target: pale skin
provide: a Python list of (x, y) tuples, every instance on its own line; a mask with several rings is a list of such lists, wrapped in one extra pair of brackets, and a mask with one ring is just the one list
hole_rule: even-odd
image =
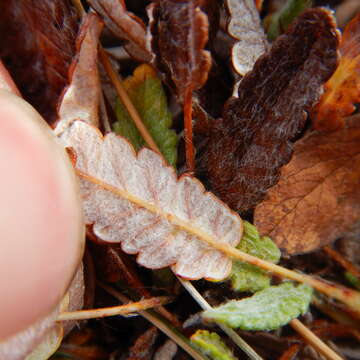
[(20, 97), (0, 62), (0, 230), (0, 342), (25, 329), (51, 312), (61, 300), (65, 293), (81, 260), (84, 244), (84, 228), (77, 179), (73, 171), (72, 165), (63, 147), (57, 141), (50, 128), (36, 111)]

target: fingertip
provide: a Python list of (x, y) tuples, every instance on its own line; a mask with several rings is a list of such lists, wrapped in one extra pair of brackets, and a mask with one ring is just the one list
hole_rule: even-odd
[(4, 339), (25, 328), (46, 315), (58, 304), (65, 292), (81, 259), (84, 245), (84, 229), (79, 191), (77, 179), (64, 148), (58, 143), (50, 128), (35, 110), (22, 99), (4, 90), (0, 90), (0, 121), (1, 125), (0, 140), (1, 153), (0, 162), (0, 219), (0, 284), (1, 288), (0, 305), (0, 339)]

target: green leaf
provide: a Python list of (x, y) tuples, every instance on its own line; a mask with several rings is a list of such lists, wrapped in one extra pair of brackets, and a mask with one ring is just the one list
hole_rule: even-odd
[(347, 280), (355, 289), (360, 290), (360, 279), (356, 276), (349, 272), (345, 272), (344, 275)]
[(242, 251), (259, 258), (276, 263), (278, 262), (281, 256), (281, 252), (274, 242), (267, 236), (261, 237), (260, 236), (256, 227), (250, 223), (244, 220), (244, 233), (239, 244), (237, 248)]
[(238, 261), (234, 261), (233, 264), (231, 276), (230, 278), (231, 282), (231, 286), (233, 290), (241, 292), (250, 292), (254, 293), (258, 291), (262, 290), (270, 286), (270, 278), (265, 271), (256, 266)]
[(204, 312), (203, 316), (205, 319), (223, 323), (231, 327), (246, 330), (274, 330), (286, 324), (293, 319), (306, 312), (310, 303), (312, 295), (312, 288), (304, 284), (296, 286), (293, 283), (287, 282), (277, 286), (272, 286), (255, 294), (251, 297), (236, 301), (232, 300), (219, 307)]
[[(165, 158), (175, 168), (177, 156), (177, 143), (178, 139), (175, 131), (170, 129), (172, 122), (172, 116), (168, 109), (166, 96), (160, 80), (156, 76), (154, 71), (149, 65), (145, 64), (140, 66), (134, 71), (134, 75), (124, 81), (124, 85), (130, 98), (138, 112), (149, 132), (158, 146)], [(121, 101), (117, 100), (116, 109), (117, 122), (115, 122), (113, 128), (116, 133), (127, 138), (137, 150), (145, 146), (144, 141)]]
[[(230, 278), (233, 290), (238, 291), (243, 291), (256, 292), (264, 289), (270, 286), (270, 278), (265, 270), (263, 270), (256, 266), (239, 261), (234, 261)], [(237, 247), (242, 251), (270, 262), (276, 263), (280, 260), (281, 253), (275, 243), (268, 237), (260, 237), (260, 236), (255, 226), (244, 220), (244, 233), (242, 239)]]
[(211, 332), (204, 330), (197, 330), (195, 334), (192, 335), (190, 339), (194, 346), (198, 348), (200, 352), (214, 360), (233, 360), (237, 359), (233, 356), (232, 352), (225, 344), (217, 333)]
[(302, 13), (306, 9), (312, 6), (312, 0), (287, 0), (286, 4), (277, 12), (270, 17), (268, 28), (267, 35), (270, 40), (275, 40), (281, 33), (285, 32), (288, 27), (296, 17)]

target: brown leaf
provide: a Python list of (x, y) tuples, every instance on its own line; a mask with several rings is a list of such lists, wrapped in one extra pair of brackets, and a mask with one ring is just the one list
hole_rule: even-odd
[(151, 360), (154, 349), (153, 349), (155, 341), (158, 337), (158, 330), (156, 327), (152, 327), (147, 330), (140, 336), (136, 340), (134, 344), (130, 349), (129, 355), (126, 360)]
[(360, 102), (360, 12), (345, 28), (340, 44), (340, 50), (341, 56), (339, 65), (334, 74), (325, 85), (325, 92), (322, 96), (315, 110), (314, 129), (325, 131), (330, 131), (338, 129), (344, 126), (344, 117), (349, 115), (354, 112), (355, 108), (354, 104)]
[(48, 122), (54, 121), (56, 117), (56, 106), (58, 98), (67, 82), (67, 70), (75, 50), (74, 46), (77, 29), (77, 16), (69, 1), (57, 0), (27, 1), (8, 0), (0, 2), (0, 55), (24, 97), (39, 111)]
[(173, 168), (165, 165), (162, 157), (148, 149), (144, 148), (136, 155), (134, 150), (126, 140), (111, 133), (103, 137), (98, 130), (82, 121), (74, 121), (60, 136), (66, 147), (72, 147), (77, 157), (76, 167), (81, 179), (81, 191), (84, 204), (85, 222), (93, 225), (94, 234), (104, 241), (120, 243), (125, 252), (138, 255), (137, 260), (139, 264), (149, 268), (158, 268), (170, 266), (176, 274), (190, 279), (207, 278), (220, 280), (226, 277), (231, 269), (231, 260), (221, 252), (213, 249), (203, 243), (207, 238), (234, 246), (240, 241), (242, 230), (241, 219), (213, 195), (205, 192), (200, 182), (189, 176), (183, 176), (178, 180)]
[(129, 54), (139, 61), (144, 62), (149, 62), (151, 59), (151, 54), (146, 44), (146, 28), (142, 20), (130, 12), (126, 10), (125, 2), (121, 0), (88, 0), (89, 3), (103, 19), (106, 25), (115, 36), (128, 41), (128, 42), (124, 47)]
[(290, 28), (287, 33), (278, 38), (274, 43), (270, 51), (259, 59), (252, 70), (241, 80), (239, 88), (239, 98), (230, 98), (225, 107), (224, 118), (215, 122), (210, 132), (209, 140), (201, 161), (209, 180), (211, 188), (220, 198), (236, 210), (245, 211), (255, 206), (264, 196), (268, 188), (275, 184), (278, 178), (279, 169), (290, 160), (293, 145), (289, 142), (303, 128), (306, 117), (304, 111), (310, 109), (317, 100), (321, 86), (331, 75), (335, 69), (337, 58), (336, 48), (338, 40), (334, 22), (331, 12), (325, 9), (318, 8), (304, 12)]
[(293, 159), (282, 169), (279, 183), (269, 190), (266, 200), (257, 207), (255, 213), (255, 222), (261, 234), (268, 234), (282, 248), (291, 254), (301, 253), (314, 250), (333, 241), (352, 228), (355, 222), (359, 221), (360, 209), (360, 116), (356, 115), (347, 119), (344, 129), (329, 134), (327, 133), (313, 132), (295, 144)]
[(252, 69), (256, 61), (266, 50), (268, 45), (261, 22), (258, 10), (257, 9), (254, 0), (227, 0), (226, 3), (230, 16), (230, 21), (228, 25), (228, 31), (231, 36), (238, 40), (232, 48), (232, 52), (231, 56), (232, 64), (235, 70), (239, 75), (243, 76)]
[(98, 114), (98, 110), (100, 98), (100, 83), (98, 70), (97, 53), (98, 42), (102, 27), (102, 22), (96, 14), (90, 13), (84, 17), (76, 42), (77, 54), (72, 63), (69, 72), (69, 85), (65, 90), (59, 104), (58, 114), (60, 121), (56, 125), (55, 132), (58, 136), (75, 119), (81, 119), (97, 127), (99, 123)]
[(195, 152), (192, 140), (192, 95), (193, 91), (199, 89), (206, 81), (211, 65), (211, 56), (209, 52), (204, 50), (205, 45), (208, 39), (208, 19), (206, 15), (199, 7), (201, 0), (187, 0), (183, 1), (173, 0), (161, 0), (157, 3), (153, 3), (149, 6), (148, 13), (150, 20), (150, 26), (152, 37), (152, 49), (156, 56), (156, 64), (158, 68), (167, 74), (167, 79), (170, 86), (172, 86), (180, 101), (183, 102), (186, 161), (188, 172), (193, 173), (195, 166)]
[(154, 52), (156, 56), (156, 61), (158, 68), (166, 73), (168, 82), (172, 85), (181, 100), (184, 100), (186, 92), (199, 89), (206, 81), (211, 64), (210, 52), (203, 50), (208, 38), (208, 19), (204, 12), (201, 11), (199, 7), (200, 0), (187, 0), (183, 1), (173, 0), (161, 0), (157, 3), (153, 3), (149, 8), (149, 16), (151, 20), (152, 46)]

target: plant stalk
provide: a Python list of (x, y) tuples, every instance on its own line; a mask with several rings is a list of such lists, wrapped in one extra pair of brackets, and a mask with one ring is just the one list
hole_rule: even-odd
[(164, 297), (156, 297), (144, 300), (137, 302), (130, 303), (125, 305), (110, 307), (95, 309), (75, 311), (73, 312), (61, 312), (56, 320), (58, 321), (81, 320), (97, 318), (120, 315), (125, 315), (155, 307), (166, 304), (171, 302), (172, 298), (163, 296)]

